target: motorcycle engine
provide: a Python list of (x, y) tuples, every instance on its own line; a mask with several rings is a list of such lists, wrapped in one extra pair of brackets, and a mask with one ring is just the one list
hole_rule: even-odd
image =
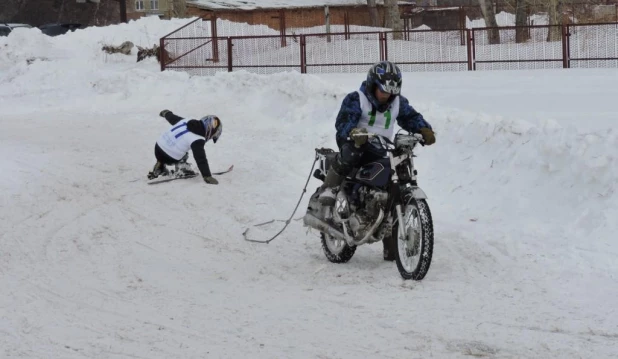
[(359, 205), (355, 209), (353, 214), (349, 219), (350, 229), (356, 234), (363, 231), (377, 219), (380, 209), (385, 210), (388, 197), (388, 193), (385, 191), (373, 189), (363, 186), (358, 189), (356, 195), (357, 195)]
[(373, 219), (377, 217), (381, 208), (384, 209), (388, 198), (388, 192), (380, 190), (375, 190), (367, 187), (363, 187), (359, 189), (360, 201), (365, 205), (362, 211), (367, 216)]

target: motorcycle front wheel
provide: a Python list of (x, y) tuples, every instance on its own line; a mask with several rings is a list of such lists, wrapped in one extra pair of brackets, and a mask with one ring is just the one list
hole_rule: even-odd
[[(424, 199), (416, 199), (412, 197), (411, 193), (404, 194), (404, 204), (402, 208), (404, 237), (399, 235), (399, 226), (401, 225), (398, 220), (393, 227), (392, 237), (396, 242), (394, 246), (396, 253), (396, 263), (401, 276), (405, 279), (422, 280), (428, 272), (432, 258), (434, 237), (432, 217), (428, 204)], [(397, 219), (396, 213), (393, 218)]]

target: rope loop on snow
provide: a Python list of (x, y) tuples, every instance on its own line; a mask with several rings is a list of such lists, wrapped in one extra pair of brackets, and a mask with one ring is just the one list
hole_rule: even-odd
[[(248, 238), (247, 234), (250, 228), (248, 228), (243, 232), (243, 236), (245, 240), (250, 242), (268, 244), (280, 235), (287, 227), (291, 223), (292, 219), (296, 212), (301, 202), (303, 197), (306, 192), (307, 187), (313, 173), (314, 169), (319, 157), (316, 150), (316, 155), (304, 188), (294, 210), (291, 215), (287, 220), (278, 220), (274, 219), (270, 221), (254, 225), (254, 227), (262, 226), (268, 224), (276, 222), (285, 222), (284, 227), (277, 233), (272, 237), (266, 241), (256, 240)], [(293, 220), (297, 221), (303, 219), (300, 217)]]

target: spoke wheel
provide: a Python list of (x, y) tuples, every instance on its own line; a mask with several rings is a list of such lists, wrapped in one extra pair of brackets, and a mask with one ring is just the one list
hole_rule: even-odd
[(406, 194), (405, 199), (405, 205), (402, 209), (403, 215), (403, 228), (404, 236), (399, 236), (399, 229), (400, 223), (397, 222), (393, 229), (392, 237), (396, 239), (396, 261), (399, 272), (404, 279), (422, 280), (428, 272), (431, 262), (433, 250), (433, 226), (432, 219), (429, 207), (426, 201), (422, 199), (414, 199), (410, 194)]
[(330, 262), (337, 263), (343, 263), (347, 262), (351, 259), (355, 252), (357, 247), (355, 246), (349, 246), (345, 241), (341, 239), (337, 239), (325, 233), (321, 233), (321, 241), (323, 250), (325, 255)]

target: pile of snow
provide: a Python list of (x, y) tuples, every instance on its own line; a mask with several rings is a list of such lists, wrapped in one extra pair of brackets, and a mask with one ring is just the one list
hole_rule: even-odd
[[(0, 287), (0, 346), (3, 356), (21, 358), (145, 357), (152, 358), (245, 357), (268, 358), (336, 357), (341, 358), (410, 356), (522, 358), (609, 357), (615, 352), (618, 245), (615, 241), (617, 210), (618, 146), (612, 104), (617, 95), (615, 70), (589, 70), (404, 74), (404, 93), (435, 127), (438, 143), (417, 150), (420, 186), (427, 192), (434, 217), (436, 238), (433, 264), (423, 282), (402, 282), (393, 263), (382, 262), (380, 244), (361, 247), (349, 264), (333, 265), (323, 257), (316, 234), (294, 220), (283, 234), (269, 245), (249, 244), (241, 235), (247, 227), (252, 238), (265, 240), (281, 229), (282, 221), (256, 228), (256, 223), (289, 218), (313, 163), (314, 148), (334, 146), (334, 119), (344, 96), (358, 87), (363, 74), (316, 76), (287, 73), (266, 76), (240, 72), (198, 78), (176, 72), (161, 72), (154, 58), (136, 64), (134, 56), (104, 54), (100, 43), (129, 41), (146, 46), (185, 21), (148, 19), (48, 39), (36, 31), (16, 31), (0, 41), (0, 109), (0, 152), (2, 204), (0, 208)], [(235, 165), (234, 171), (219, 178), (220, 186), (205, 185), (199, 178), (148, 186), (145, 176), (154, 163), (153, 142), (170, 126), (157, 115), (164, 107), (189, 118), (212, 113), (221, 116), (225, 129), (219, 142), (205, 147), (213, 171)], [(302, 216), (308, 200), (305, 195), (294, 218)], [(320, 183), (313, 178), (307, 187), (310, 194)]]

